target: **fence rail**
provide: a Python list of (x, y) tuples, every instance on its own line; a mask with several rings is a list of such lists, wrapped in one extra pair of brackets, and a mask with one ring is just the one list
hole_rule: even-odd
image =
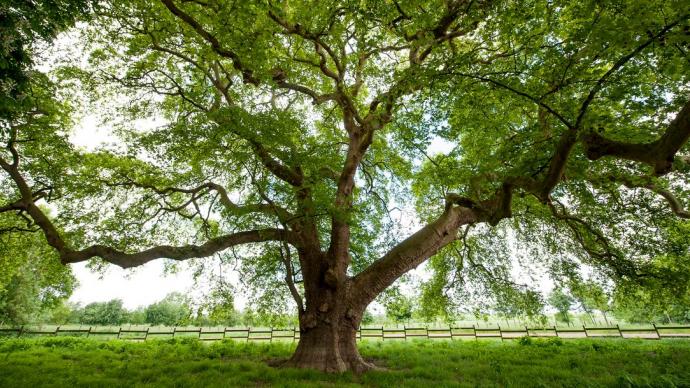
[[(610, 337), (652, 339), (675, 338), (690, 338), (690, 325), (664, 326), (653, 324), (645, 327), (598, 326), (566, 327), (551, 326), (545, 327), (480, 327), (476, 325), (467, 326), (430, 327), (426, 326), (381, 327), (362, 327), (357, 332), (357, 339), (390, 340), (427, 339), (516, 339), (521, 337), (596, 338)], [(143, 341), (154, 339), (189, 337), (205, 341), (215, 341), (227, 339), (250, 341), (295, 341), (299, 339), (299, 330), (295, 328), (278, 328), (194, 327), (101, 327), (97, 326), (85, 327), (63, 326), (50, 327), (42, 326), (24, 326), (20, 327), (0, 327), (0, 337), (79, 336), (93, 338)]]

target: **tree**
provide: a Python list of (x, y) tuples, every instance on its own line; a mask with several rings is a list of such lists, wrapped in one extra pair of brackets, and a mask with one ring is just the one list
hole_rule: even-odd
[(549, 304), (557, 310), (556, 319), (563, 322), (570, 324), (571, 321), (569, 312), (575, 300), (561, 288), (558, 288), (551, 292), (548, 299)]
[(591, 281), (579, 282), (575, 283), (570, 286), (574, 299), (575, 298), (579, 301), (582, 308), (590, 315), (592, 310), (597, 310), (601, 312), (607, 325), (609, 324), (607, 313), (611, 311), (610, 298), (602, 286), (590, 280)]
[[(68, 113), (58, 103), (50, 114), (26, 114), (3, 123), (1, 165), (7, 200), (0, 210), (27, 219), (41, 230), (64, 264), (96, 259), (127, 268), (163, 258), (181, 261), (218, 255), (241, 263), (247, 283), (276, 294), (280, 283), (296, 305), (302, 335), (289, 365), (332, 372), (373, 368), (357, 352), (355, 334), (367, 305), (399, 278), (434, 255), (430, 265), (439, 293), (451, 288), (467, 296), (517, 287), (509, 278), (510, 240), (531, 252), (528, 263), (543, 263), (555, 277), (574, 276), (582, 264), (616, 281), (640, 282), (662, 278), (680, 283), (688, 255), (676, 254), (676, 267), (659, 268), (647, 259), (674, 249), (670, 236), (685, 225), (690, 121), (687, 7), (683, 1), (497, 1), (481, 0), (232, 2), (228, 1), (120, 0), (106, 3), (83, 36), (90, 60), (60, 74), (76, 78), (83, 91), (107, 101), (111, 121), (121, 136), (121, 145), (91, 153), (72, 148), (58, 122)], [(401, 206), (410, 212), (414, 204), (419, 229), (411, 235), (390, 214)], [(431, 154), (426, 148), (437, 138), (455, 147), (447, 153)], [(38, 205), (49, 201), (59, 214), (52, 218)], [(143, 119), (159, 119), (156, 125), (132, 128)]]
[(413, 308), (413, 299), (403, 294), (396, 288), (394, 288), (387, 292), (387, 293), (384, 297), (384, 306), (386, 310), (386, 316), (390, 319), (396, 322), (407, 322), (412, 318)]
[(127, 310), (123, 306), (122, 300), (118, 299), (114, 299), (107, 302), (95, 302), (87, 304), (78, 314), (79, 320), (80, 323), (90, 325), (109, 325), (113, 326), (122, 324), (125, 320), (128, 314)]
[[(11, 125), (21, 125), (25, 116), (50, 115), (53, 124), (57, 118), (51, 111), (54, 106), (46, 90), (50, 83), (45, 76), (32, 68), (36, 46), (52, 40), (57, 34), (73, 25), (91, 6), (92, 0), (59, 0), (39, 3), (20, 0), (7, 0), (0, 4), (0, 83), (0, 138), (5, 139), (12, 136)], [(11, 215), (6, 213), (17, 211), (12, 207), (1, 207), (0, 212), (0, 322), (23, 324), (35, 321), (40, 315), (57, 306), (70, 295), (76, 285), (70, 269), (61, 266), (58, 255), (45, 241), (44, 237), (35, 232), (41, 231), (28, 218), (18, 214)], [(12, 199), (6, 195), (12, 190), (4, 186), (0, 190), (0, 204)], [(38, 118), (44, 125), (49, 122)], [(37, 109), (39, 105), (44, 109)]]
[(58, 33), (72, 26), (78, 18), (82, 18), (89, 13), (93, 0), (56, 0), (39, 2), (22, 0), (5, 0), (0, 6), (0, 76), (0, 118), (9, 119), (31, 107), (31, 88), (32, 78), (36, 76), (36, 71), (32, 69), (34, 50), (37, 43), (53, 40)]
[(191, 318), (192, 310), (188, 298), (178, 292), (174, 292), (167, 295), (160, 301), (149, 305), (145, 310), (146, 318), (146, 322), (153, 325), (174, 326), (184, 325)]
[(212, 290), (210, 294), (206, 297), (202, 307), (202, 309), (206, 311), (208, 322), (213, 325), (232, 326), (239, 324), (240, 317), (234, 306), (234, 298), (231, 288), (226, 288), (220, 287)]

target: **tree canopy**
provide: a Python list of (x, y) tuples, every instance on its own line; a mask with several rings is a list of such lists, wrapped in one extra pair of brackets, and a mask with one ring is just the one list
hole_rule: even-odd
[[(686, 144), (690, 133), (690, 38), (687, 6), (684, 1), (483, 1), (475, 0), (381, 1), (103, 1), (80, 39), (88, 59), (75, 58), (73, 67), (60, 70), (59, 77), (92, 99), (121, 142), (92, 152), (74, 148), (68, 139), (70, 105), (48, 92), (42, 107), (6, 119), (2, 126), (3, 212), (40, 229), (65, 265), (96, 258), (127, 268), (161, 258), (187, 260), (221, 254), (228, 260), (237, 260), (245, 276), (273, 296), (282, 284), (297, 306), (302, 337), (292, 363), (331, 371), (369, 368), (356, 351), (353, 334), (367, 305), (402, 276), (428, 259), (434, 275), (424, 290), (446, 301), (490, 292), (517, 300), (528, 309), (540, 300), (532, 290), (510, 279), (511, 244), (528, 253), (521, 260), (525, 266), (543, 265), (554, 278), (575, 278), (584, 265), (603, 278), (630, 284), (661, 283), (682, 294), (688, 291), (687, 175), (690, 161)], [(430, 152), (430, 144), (448, 143), (448, 152)], [(38, 205), (46, 201), (56, 209), (54, 216)]]

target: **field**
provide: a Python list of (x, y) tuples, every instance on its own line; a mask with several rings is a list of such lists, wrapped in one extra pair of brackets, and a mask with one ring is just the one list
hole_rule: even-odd
[(364, 341), (359, 344), (362, 354), (388, 370), (371, 372), (359, 376), (350, 374), (327, 375), (313, 371), (269, 367), (289, 356), (294, 347), (292, 343), (247, 343), (228, 340), (208, 343), (189, 338), (141, 342), (103, 341), (82, 338), (55, 337), (28, 339), (8, 339), (0, 341), (0, 387), (78, 387), (111, 386), (132, 387), (287, 386), (407, 386), (416, 387), (479, 386), (655, 386), (663, 387), (690, 386), (690, 340), (587, 339), (583, 340), (529, 339), (510, 341), (481, 340), (453, 341), (442, 340), (392, 341)]

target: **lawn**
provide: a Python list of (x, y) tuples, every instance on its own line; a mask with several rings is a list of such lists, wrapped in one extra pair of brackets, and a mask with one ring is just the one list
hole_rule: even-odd
[(295, 345), (291, 343), (247, 343), (230, 341), (206, 343), (193, 339), (155, 340), (139, 343), (112, 340), (104, 341), (65, 337), (0, 340), (0, 387), (155, 387), (268, 386), (416, 386), (423, 387), (470, 386), (655, 386), (663, 387), (690, 386), (690, 340), (666, 340), (654, 341), (611, 339), (569, 340), (524, 340), (502, 342), (489, 340), (453, 341), (363, 342), (360, 346), (363, 355), (388, 369), (358, 376), (350, 374), (328, 375), (308, 370), (285, 369), (269, 367), (266, 362), (287, 358)]

